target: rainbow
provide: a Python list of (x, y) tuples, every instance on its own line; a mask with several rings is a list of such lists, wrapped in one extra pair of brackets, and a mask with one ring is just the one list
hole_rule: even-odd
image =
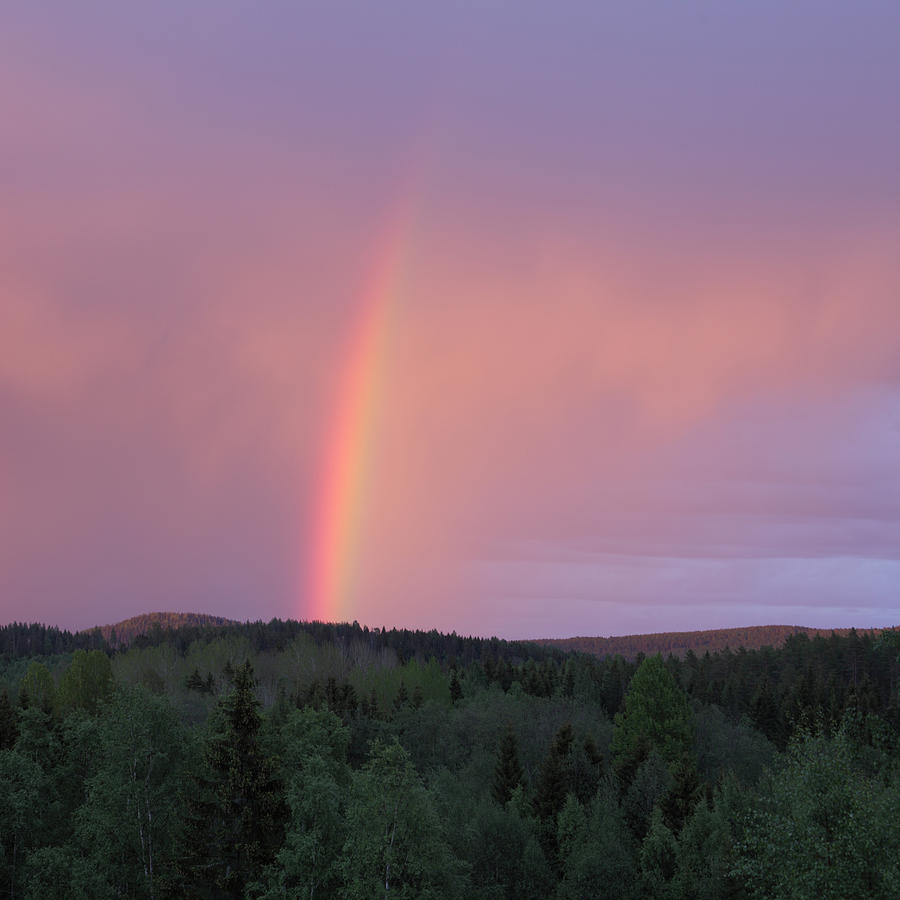
[(390, 335), (399, 300), (404, 258), (412, 218), (411, 205), (408, 201), (399, 205), (383, 232), (371, 271), (362, 292), (338, 386), (333, 419), (327, 438), (320, 477), (320, 491), (316, 505), (306, 613), (308, 618), (323, 621), (349, 620), (363, 526), (375, 453), (376, 425), (383, 400)]

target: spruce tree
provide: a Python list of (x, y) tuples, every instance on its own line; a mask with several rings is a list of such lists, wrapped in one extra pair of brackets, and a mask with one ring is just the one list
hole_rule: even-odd
[(4, 688), (0, 695), (0, 750), (7, 750), (12, 748), (18, 735), (17, 716), (16, 712), (11, 703), (7, 689)]
[(261, 719), (251, 663), (247, 662), (233, 673), (233, 691), (220, 701), (213, 715), (213, 723), (206, 741), (204, 771), (196, 778), (196, 797), (191, 805), (186, 852), (183, 864), (185, 886), (196, 897), (243, 897), (246, 885), (260, 877), (264, 867), (271, 862), (282, 843), (286, 809), (283, 790), (259, 742)]
[(511, 727), (508, 727), (502, 736), (499, 744), (492, 788), (492, 796), (499, 804), (504, 805), (508, 802), (514, 789), (522, 783), (523, 771), (518, 756), (518, 749), (516, 737)]
[(451, 676), (449, 687), (451, 702), (455, 705), (462, 696), (462, 691), (457, 674), (456, 670), (453, 670)]
[(566, 796), (572, 789), (570, 754), (574, 737), (571, 726), (568, 722), (558, 730), (550, 749), (541, 766), (534, 799), (535, 812), (539, 818), (550, 821), (554, 820), (566, 801)]
[(409, 700), (409, 695), (404, 681), (401, 680), (399, 688), (394, 700), (394, 707), (398, 710), (407, 705)]
[(186, 684), (186, 689), (202, 692), (204, 688), (204, 683), (202, 677), (199, 672), (199, 669), (195, 667), (195, 669), (187, 679)]

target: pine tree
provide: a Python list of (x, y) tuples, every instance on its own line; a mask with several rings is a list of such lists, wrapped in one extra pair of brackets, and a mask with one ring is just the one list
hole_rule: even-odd
[(409, 697), (407, 689), (403, 680), (401, 680), (399, 688), (394, 700), (394, 705), (395, 709), (399, 710), (408, 703)]
[(272, 765), (259, 744), (261, 721), (252, 665), (248, 661), (233, 674), (233, 690), (218, 704), (205, 748), (205, 771), (197, 777), (196, 798), (192, 804), (183, 869), (186, 885), (194, 897), (243, 897), (246, 885), (259, 877), (265, 865), (271, 863), (282, 842), (286, 809), (282, 787), (274, 776)]
[(574, 738), (571, 725), (567, 723), (558, 730), (550, 749), (542, 764), (538, 778), (534, 801), (535, 811), (539, 818), (553, 821), (565, 802), (566, 796), (572, 789), (571, 769), (569, 756)]
[(10, 701), (7, 689), (5, 687), (0, 694), (0, 750), (4, 750), (11, 749), (15, 743), (18, 733), (17, 718), (17, 714)]
[(518, 749), (516, 737), (511, 727), (508, 727), (502, 736), (499, 744), (492, 788), (492, 796), (500, 805), (505, 805), (509, 800), (514, 789), (522, 783), (523, 771), (518, 756)]
[(674, 783), (671, 789), (661, 802), (660, 806), (665, 824), (674, 836), (678, 837), (684, 824), (692, 814), (701, 795), (701, 787), (695, 764), (689, 756), (685, 755), (676, 765), (673, 772)]
[(202, 677), (199, 672), (199, 669), (195, 667), (194, 671), (191, 674), (186, 681), (186, 689), (201, 692), (204, 690), (204, 683)]
[(451, 701), (454, 705), (462, 698), (462, 689), (457, 674), (456, 669), (452, 671), (449, 687)]

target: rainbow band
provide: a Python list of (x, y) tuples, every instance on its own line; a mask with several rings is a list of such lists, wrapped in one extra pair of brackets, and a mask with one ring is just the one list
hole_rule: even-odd
[(389, 338), (398, 298), (402, 259), (410, 217), (407, 203), (395, 215), (385, 231), (361, 300), (359, 311), (340, 380), (333, 419), (322, 468), (321, 491), (317, 502), (307, 614), (312, 620), (337, 621), (349, 619), (355, 588), (360, 546), (374, 462), (378, 414), (384, 393)]

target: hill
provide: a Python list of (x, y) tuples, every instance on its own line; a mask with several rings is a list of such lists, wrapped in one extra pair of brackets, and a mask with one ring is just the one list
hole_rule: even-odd
[(105, 640), (113, 647), (128, 646), (139, 635), (149, 635), (156, 631), (169, 631), (188, 626), (198, 627), (207, 626), (224, 626), (238, 623), (225, 617), (194, 613), (154, 612), (132, 617), (119, 622), (84, 630), (89, 633), (99, 630)]
[[(778, 648), (783, 646), (788, 636), (805, 633), (808, 637), (838, 635), (847, 636), (853, 629), (822, 629), (799, 626), (769, 625), (735, 628), (608, 637), (576, 637), (561, 639), (539, 639), (536, 643), (561, 649), (588, 653), (601, 657), (618, 655), (631, 660), (640, 653), (647, 655), (661, 654), (682, 657), (690, 650), (698, 654), (719, 652), (728, 648), (735, 650), (741, 648), (752, 650), (768, 647)], [(868, 629), (859, 633), (878, 633), (881, 629)]]

